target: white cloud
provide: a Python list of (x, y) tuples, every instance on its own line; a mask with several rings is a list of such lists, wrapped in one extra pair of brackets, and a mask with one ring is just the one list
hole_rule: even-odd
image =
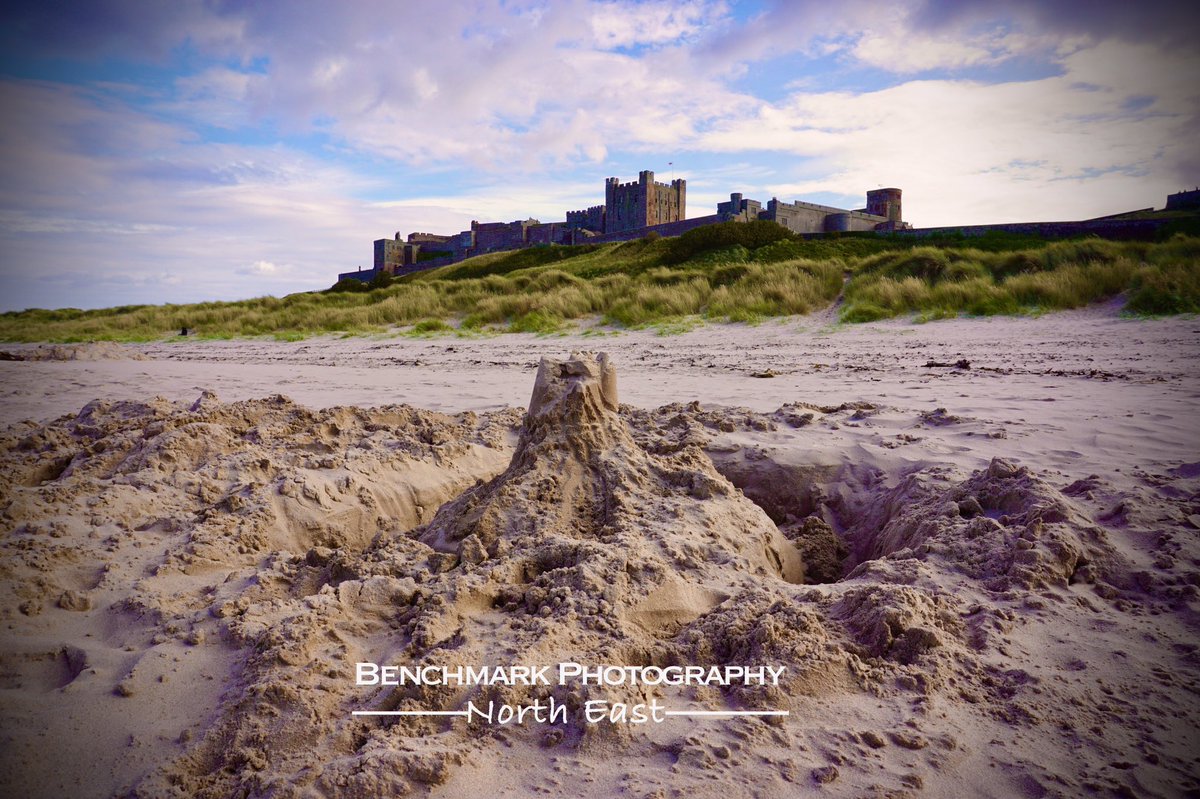
[(370, 259), (370, 242), (389, 221), (387, 213), (353, 198), (367, 184), (355, 174), (282, 147), (258, 148), (196, 141), (187, 131), (109, 103), (108, 98), (48, 84), (0, 82), (10, 113), (0, 119), (0, 294), (6, 307), (119, 304), (135, 301), (185, 301), (262, 294), (267, 284), (290, 291), (331, 285), (336, 273)]
[(588, 21), (597, 47), (606, 49), (631, 47), (639, 45), (660, 45), (695, 36), (707, 27), (717, 24), (720, 18), (727, 10), (724, 3), (713, 3), (694, 0), (690, 2), (604, 2), (593, 4)]
[(1017, 57), (1044, 59), (1052, 55), (1065, 56), (1087, 43), (1087, 37), (1061, 35), (1015, 27), (1012, 19), (998, 19), (970, 26), (926, 28), (914, 24), (911, 9), (897, 5), (865, 25), (848, 50), (859, 62), (897, 74), (907, 75), (934, 70), (955, 70), (974, 67), (997, 66)]
[[(1146, 47), (1109, 42), (1067, 57), (1062, 77), (996, 84), (945, 80), (913, 81), (872, 93), (797, 93), (778, 105), (763, 104), (755, 117), (736, 120), (702, 136), (693, 144), (697, 149), (742, 152), (754, 148), (817, 158), (824, 168), (819, 177), (765, 186), (786, 200), (819, 191), (858, 196), (880, 184), (904, 188), (907, 219), (927, 225), (1089, 217), (1162, 203), (1176, 181), (1174, 165), (1192, 152), (1189, 130), (1198, 107), (1194, 89), (1179, 79), (1157, 80), (1155, 70), (1138, 66), (1150, 60), (1162, 68), (1164, 59)], [(1197, 58), (1180, 53), (1169, 67), (1184, 74), (1197, 74)], [(1132, 96), (1142, 100), (1133, 110), (1127, 103)]]
[(282, 271), (281, 267), (269, 261), (260, 260), (256, 261), (244, 270), (239, 270), (240, 273), (262, 276), (276, 276)]
[[(393, 10), (366, 3), (331, 12), (302, 13), (293, 6), (246, 6), (242, 37), (236, 48), (247, 64), (265, 57), (266, 72), (215, 67), (177, 81), (174, 97), (159, 104), (160, 110), (195, 124), (234, 127), (270, 120), (286, 133), (326, 132), (357, 150), (415, 165), (459, 162), (484, 171), (540, 170), (567, 162), (603, 160), (613, 148), (659, 147), (744, 106), (745, 98), (725, 86), (711, 63), (690, 54), (694, 39), (726, 24), (725, 3), (589, 2), (574, 0), (551, 4), (482, 3), (473, 8), (427, 0), (415, 0)], [(612, 49), (647, 45), (655, 48), (637, 55)]]
[(909, 32), (904, 32), (902, 42), (897, 35), (874, 32), (861, 37), (851, 50), (855, 57), (865, 63), (899, 73), (912, 73), (941, 68), (959, 68), (994, 63), (1008, 55), (1007, 51), (976, 41), (967, 41), (945, 36), (914, 36)]

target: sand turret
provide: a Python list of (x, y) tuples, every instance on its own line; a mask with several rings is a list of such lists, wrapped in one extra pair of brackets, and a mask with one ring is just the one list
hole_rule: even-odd
[[(663, 559), (663, 572), (679, 569), (679, 559), (703, 571), (710, 562), (732, 563), (749, 573), (773, 574), (794, 582), (802, 581), (803, 565), (793, 544), (781, 535), (769, 518), (722, 477), (703, 453), (693, 447), (668, 456), (646, 452), (634, 440), (618, 408), (616, 367), (605, 354), (575, 353), (565, 360), (542, 359), (514, 458), (504, 473), (442, 507), (421, 538), (427, 544), (471, 562), (506, 552), (514, 545), (527, 550), (554, 539), (595, 541), (615, 545), (625, 554), (637, 553), (643, 560)], [(701, 554), (681, 558), (681, 551)]]

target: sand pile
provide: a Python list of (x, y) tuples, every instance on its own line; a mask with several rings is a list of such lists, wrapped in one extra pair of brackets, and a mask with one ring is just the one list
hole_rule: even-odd
[[(820, 438), (879, 411), (873, 404), (787, 405), (772, 414), (689, 404), (642, 411), (618, 404), (616, 370), (605, 356), (582, 353), (541, 363), (528, 411), (449, 416), (401, 406), (311, 412), (281, 397), (227, 404), (207, 393), (194, 403), (95, 403), (50, 425), (13, 427), (0, 443), (5, 481), (0, 577), (16, 600), (2, 609), (12, 637), (0, 652), (7, 701), (5, 779), (28, 795), (77, 795), (347, 797), (426, 795), (716, 796), (736, 784), (745, 796), (802, 795), (818, 786), (841, 795), (907, 795), (930, 787), (942, 795), (1069, 796), (1091, 791), (1171, 796), (1196, 785), (1190, 737), (1200, 695), (1200, 652), (1194, 644), (1195, 541), (1164, 529), (1196, 511), (1200, 469), (1179, 468), (1132, 492), (1096, 477), (1066, 485), (1003, 458), (967, 473), (949, 463), (905, 461), (886, 448), (829, 454)], [(355, 663), (443, 667), (579, 664), (630, 667), (779, 668), (777, 685), (355, 685)], [(354, 717), (354, 711), (457, 712), (468, 704), (525, 706), (553, 701), (567, 709), (564, 722), (502, 725), (454, 716)], [(585, 703), (599, 701), (691, 711), (787, 711), (790, 716), (676, 717), (640, 725), (584, 720)]]
[[(423, 718), (387, 724), (351, 718), (353, 709), (453, 710), (465, 701), (517, 704), (554, 697), (575, 715), (587, 700), (642, 701), (645, 695), (566, 686), (549, 689), (488, 686), (462, 690), (425, 686), (367, 691), (346, 680), (348, 664), (357, 661), (430, 665), (553, 664), (566, 661), (627, 666), (727, 663), (764, 654), (759, 623), (747, 618), (741, 647), (714, 651), (707, 637), (684, 628), (728, 600), (725, 616), (745, 616), (741, 598), (762, 596), (764, 584), (801, 582), (804, 563), (763, 511), (735, 490), (694, 446), (670, 455), (648, 453), (636, 445), (617, 410), (615, 371), (602, 356), (577, 355), (564, 362), (543, 361), (512, 461), (503, 473), (443, 506), (427, 527), (380, 536), (361, 554), (351, 549), (282, 561), (259, 582), (304, 586), (303, 592), (273, 592), (221, 612), (231, 636), (257, 651), (242, 679), (250, 686), (198, 749), (142, 789), (150, 794), (173, 782), (199, 794), (225, 795), (246, 784), (267, 792), (302, 783), (331, 794), (391, 796), (418, 783), (442, 784), (465, 762), (483, 765), (496, 740), (462, 723), (446, 729)], [(629, 725), (590, 725), (576, 719), (563, 725), (520, 728), (506, 735), (535, 751), (633, 743)], [(768, 696), (713, 696), (699, 698), (704, 709), (764, 702)]]
[[(190, 406), (165, 402), (96, 402), (47, 426), (18, 425), (0, 438), (4, 537), (0, 576), (11, 600), (2, 608), (10, 630), (0, 661), (9, 695), (6, 776), (27, 795), (54, 795), (57, 775), (66, 772), (68, 795), (107, 795), (167, 761), (219, 716), (222, 703), (236, 698), (245, 656), (255, 641), (231, 636), (230, 623), (252, 602), (285, 586), (266, 564), (325, 559), (337, 552), (357, 552), (381, 530), (403, 531), (429, 520), (440, 504), (503, 469), (511, 451), (512, 413), (449, 416), (400, 406), (373, 409), (337, 408), (313, 413), (281, 396), (226, 405), (207, 392)], [(48, 734), (71, 746), (73, 758), (45, 757)], [(305, 596), (308, 586), (298, 584), (287, 596)], [(123, 719), (119, 733), (112, 732), (113, 718)]]

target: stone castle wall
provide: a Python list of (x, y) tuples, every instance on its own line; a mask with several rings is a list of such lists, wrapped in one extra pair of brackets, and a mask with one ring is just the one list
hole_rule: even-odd
[(767, 202), (765, 210), (760, 213), (759, 218), (777, 222), (796, 233), (804, 234), (843, 231), (860, 231), (873, 230), (878, 225), (889, 221), (885, 216), (879, 216), (860, 211), (852, 211), (801, 201), (786, 203), (773, 199)]
[(1002, 232), (1053, 239), (1092, 235), (1111, 240), (1153, 240), (1160, 228), (1173, 222), (1170, 217), (1155, 219), (1118, 219), (1112, 218), (1070, 222), (1003, 223), (993, 224), (906, 229), (893, 231), (899, 235), (919, 237), (943, 234), (960, 234), (967, 237), (982, 235), (989, 232)]
[(571, 227), (568, 222), (555, 222), (535, 225), (528, 228), (526, 241), (528, 245), (543, 245), (571, 243), (572, 235), (576, 228)]
[(448, 244), (458, 236), (452, 235), (447, 235), (433, 234), (421, 232), (416, 232), (408, 234), (407, 241), (410, 243), (416, 243), (428, 245), (433, 244)]
[[(728, 221), (715, 214), (707, 216), (681, 220), (650, 226), (641, 227), (594, 236), (586, 239), (586, 243), (606, 243), (638, 239), (650, 233), (655, 233), (663, 237), (679, 236), (690, 230), (723, 221)], [(583, 239), (578, 243), (584, 243)]]
[(1182, 191), (1175, 194), (1168, 195), (1166, 205), (1166, 210), (1187, 210), (1200, 208), (1200, 189), (1195, 189), (1191, 191)]
[(472, 221), (471, 229), (473, 234), (475, 252), (480, 253), (518, 248), (527, 245), (527, 230), (531, 227), (539, 224), (536, 220), (532, 220), (516, 221), (508, 223), (480, 223), (476, 221)]
[(599, 205), (578, 211), (571, 211), (566, 214), (566, 224), (567, 228), (585, 229), (602, 233), (605, 229), (606, 209), (605, 205)]

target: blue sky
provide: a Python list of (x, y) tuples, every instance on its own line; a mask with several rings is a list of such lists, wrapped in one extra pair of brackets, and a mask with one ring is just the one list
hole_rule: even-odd
[(774, 196), (860, 208), (870, 187), (902, 187), (905, 218), (918, 226), (1084, 218), (1164, 204), (1166, 194), (1200, 183), (1200, 24), (1188, 3), (903, 0), (878, 2), (487, 0), (329, 3), (99, 0), (95, 2), (30, 4), (6, 13), (0, 33), (0, 310), (234, 299), (327, 287), (339, 272), (370, 264), (372, 240), (400, 231), (457, 232), (473, 220), (562, 219), (565, 211), (601, 203), (605, 176), (633, 179), (641, 168), (688, 179), (688, 215), (707, 215), (733, 190), (764, 201)]

